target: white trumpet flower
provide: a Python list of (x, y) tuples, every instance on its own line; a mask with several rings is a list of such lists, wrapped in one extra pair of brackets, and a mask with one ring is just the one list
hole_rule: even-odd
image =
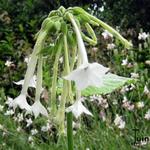
[[(34, 47), (33, 53), (31, 54), (31, 58), (28, 64), (28, 67), (26, 72), (24, 81), (19, 81), (22, 83), (16, 83), (19, 84), (23, 84), (21, 92), (21, 94), (13, 100), (13, 106), (14, 110), (18, 105), (21, 109), (25, 109), (29, 112), (31, 112), (31, 107), (28, 103), (26, 99), (27, 91), (29, 86), (31, 86), (31, 83), (29, 83), (33, 80), (31, 80), (33, 76), (36, 66), (38, 58), (38, 57), (37, 53), (38, 54), (42, 48), (44, 42), (47, 35), (47, 31), (42, 31), (44, 32), (40, 32), (37, 39), (36, 43)], [(36, 87), (35, 86), (35, 84), (34, 86), (32, 82), (32, 86)]]
[[(35, 75), (30, 79), (29, 86), (30, 87), (36, 88), (36, 76)], [(19, 85), (23, 85), (24, 84), (24, 80), (21, 80), (17, 82), (14, 82), (14, 84)]]
[(33, 105), (32, 104), (31, 109), (36, 119), (39, 115), (40, 114), (41, 114), (45, 116), (48, 116), (48, 113), (45, 107), (41, 104), (40, 99), (40, 97), (42, 89), (42, 56), (39, 56), (38, 65), (37, 76), (36, 91), (35, 101)]
[(35, 101), (35, 102), (32, 106), (32, 111), (34, 114), (34, 115), (36, 119), (39, 115), (40, 114), (41, 114), (48, 117), (48, 114), (46, 108), (42, 105), (40, 101)]
[(102, 85), (103, 84), (103, 80), (102, 80), (104, 75), (108, 72), (109, 68), (107, 68), (97, 63), (88, 63), (88, 60), (86, 51), (84, 43), (82, 39), (81, 34), (77, 25), (73, 17), (73, 16), (70, 15), (70, 17), (72, 24), (73, 24), (77, 39), (78, 44), (78, 48), (82, 59), (82, 65), (65, 77), (64, 78), (64, 79), (69, 80), (75, 81), (76, 85), (78, 90), (82, 90), (87, 87), (90, 86), (94, 86), (98, 87)]
[(13, 107), (14, 111), (18, 105), (21, 109), (25, 109), (29, 112), (31, 112), (31, 107), (28, 103), (26, 99), (26, 95), (21, 94), (13, 100), (13, 105), (12, 103)]
[(82, 104), (81, 99), (78, 100), (72, 105), (66, 109), (66, 112), (72, 112), (77, 119), (81, 114), (85, 113), (85, 114), (93, 116), (91, 112)]
[(75, 81), (75, 83), (77, 87), (78, 90), (82, 90), (89, 86), (94, 86), (99, 87), (103, 85), (103, 76), (108, 72), (109, 68), (107, 68), (97, 63), (87, 63), (89, 64), (84, 64), (82, 65), (78, 68), (70, 73), (68, 76), (64, 77), (64, 79), (69, 80)]

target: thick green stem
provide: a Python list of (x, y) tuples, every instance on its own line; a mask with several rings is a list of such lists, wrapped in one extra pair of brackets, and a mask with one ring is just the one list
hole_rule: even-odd
[(56, 91), (57, 83), (58, 69), (58, 64), (61, 51), (61, 47), (62, 49), (61, 45), (59, 45), (58, 50), (56, 54), (55, 61), (54, 60), (53, 74), (52, 82), (51, 95), (51, 111), (52, 115), (56, 113), (57, 108), (56, 101)]
[[(64, 131), (64, 127), (65, 113), (65, 106), (67, 97), (71, 91), (70, 89), (71, 85), (71, 83), (69, 86), (68, 81), (64, 80), (63, 83), (63, 89), (61, 97), (60, 105), (57, 116), (57, 120), (59, 124), (59, 131), (61, 135)], [(65, 60), (65, 64), (64, 75), (70, 74), (68, 73), (70, 72), (69, 61), (68, 50), (67, 43), (67, 38), (65, 34), (64, 35), (64, 46)]]
[(37, 54), (39, 53), (43, 46), (43, 44), (45, 41), (46, 35), (47, 37), (47, 32), (45, 31), (41, 32), (40, 32), (37, 39), (36, 44), (35, 44), (33, 52), (32, 52), (30, 61), (28, 65), (27, 71), (26, 73), (24, 82), (23, 87), (21, 93), (21, 94), (25, 94), (26, 96), (27, 92), (28, 86), (31, 79), (34, 73), (37, 62), (38, 57)]
[(36, 89), (36, 91), (35, 100), (38, 101), (40, 100), (40, 97), (42, 89), (42, 66), (43, 60), (42, 55), (40, 55), (38, 61), (37, 75)]
[(67, 113), (67, 134), (68, 146), (68, 150), (73, 150), (73, 126), (72, 128), (73, 121), (73, 117), (72, 112), (68, 112), (70, 113)]

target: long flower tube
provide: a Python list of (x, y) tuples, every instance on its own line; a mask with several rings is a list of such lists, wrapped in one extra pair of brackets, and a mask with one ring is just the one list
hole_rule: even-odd
[(84, 43), (83, 42), (80, 31), (76, 23), (72, 14), (68, 14), (69, 17), (74, 28), (76, 35), (78, 45), (79, 53), (80, 51), (81, 61), (81, 66), (80, 66), (76, 69), (66, 76), (65, 75), (64, 79), (69, 80), (75, 81), (76, 85), (78, 90), (82, 90), (87, 87), (90, 86), (94, 86), (98, 87), (102, 85), (103, 83), (103, 76), (104, 76), (107, 71), (108, 73), (109, 68), (107, 68), (97, 63), (88, 63), (88, 59)]
[(42, 63), (43, 59), (41, 55), (40, 54), (38, 61), (37, 76), (36, 90), (35, 101), (31, 108), (32, 111), (36, 119), (40, 113), (41, 114), (45, 116), (48, 116), (47, 110), (45, 108), (41, 103), (40, 101), (40, 97), (42, 89), (42, 65), (43, 61)]
[(58, 70), (58, 66), (59, 58), (61, 53), (62, 47), (62, 46), (59, 42), (59, 44), (55, 58), (53, 69), (52, 85), (51, 90), (51, 114), (54, 115), (55, 114), (57, 109), (56, 102), (56, 92), (57, 82)]
[(37, 55), (40, 51), (42, 48), (45, 41), (45, 39), (47, 35), (47, 31), (41, 31), (38, 36), (37, 40), (32, 53), (31, 56), (30, 62), (29, 62), (27, 70), (25, 76), (24, 83), (22, 88), (21, 93), (19, 96), (14, 99), (13, 103), (13, 107), (14, 109), (18, 106), (22, 109), (26, 109), (27, 111), (31, 111), (31, 107), (28, 103), (26, 99), (27, 92), (29, 85), (30, 81), (33, 76), (37, 62), (38, 57)]
[[(71, 85), (68, 81), (64, 80), (63, 83), (63, 89), (61, 97), (60, 105), (57, 113), (56, 119), (59, 125), (59, 132), (60, 134), (64, 133), (64, 128), (65, 112), (65, 107), (66, 101), (70, 93), (71, 94), (72, 94), (71, 91), (72, 93), (71, 89)], [(65, 76), (67, 74), (69, 74), (70, 70), (69, 62), (68, 53), (67, 38), (66, 34), (64, 34), (63, 39), (64, 45), (65, 61), (65, 67), (64, 72)]]

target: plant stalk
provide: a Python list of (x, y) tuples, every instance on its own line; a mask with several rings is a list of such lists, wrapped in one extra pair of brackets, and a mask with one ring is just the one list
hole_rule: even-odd
[(73, 129), (72, 125), (73, 121), (73, 116), (72, 112), (68, 112), (70, 113), (67, 113), (67, 134), (68, 146), (68, 150), (73, 150)]

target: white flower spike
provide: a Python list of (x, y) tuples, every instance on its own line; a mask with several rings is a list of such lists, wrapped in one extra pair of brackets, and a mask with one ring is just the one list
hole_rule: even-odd
[[(30, 79), (29, 86), (30, 87), (36, 88), (36, 76), (35, 75)], [(14, 82), (14, 84), (19, 85), (23, 85), (24, 84), (24, 80), (21, 80), (17, 82)]]
[(93, 116), (91, 112), (82, 104), (81, 99), (78, 100), (72, 105), (66, 109), (66, 112), (72, 112), (77, 119), (82, 113), (86, 113), (85, 114)]

